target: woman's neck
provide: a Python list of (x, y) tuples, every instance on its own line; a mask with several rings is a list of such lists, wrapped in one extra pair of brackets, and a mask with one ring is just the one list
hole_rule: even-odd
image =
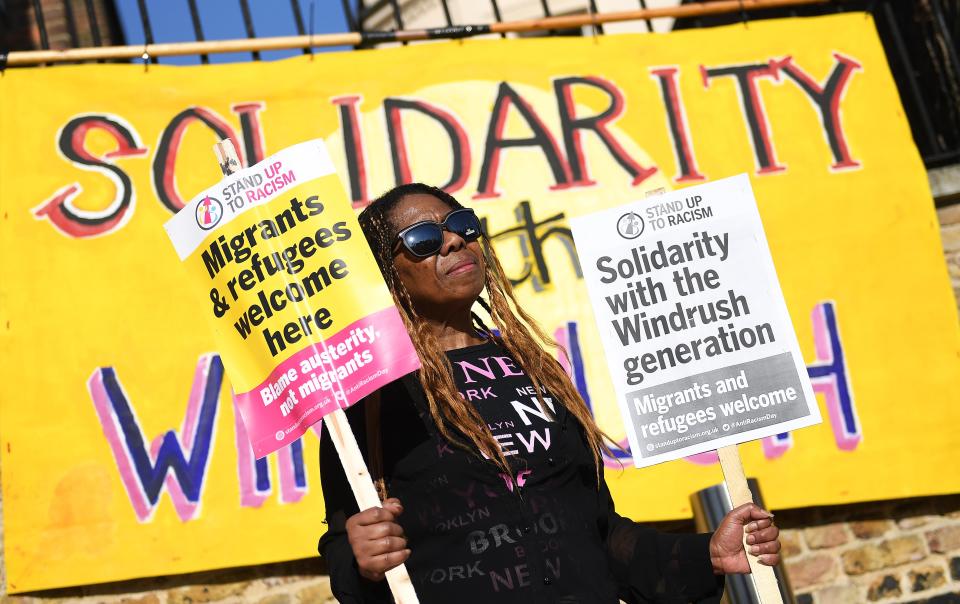
[(437, 339), (442, 350), (447, 351), (482, 343), (486, 340), (479, 335), (474, 327), (469, 311), (439, 317), (420, 314), (420, 318)]

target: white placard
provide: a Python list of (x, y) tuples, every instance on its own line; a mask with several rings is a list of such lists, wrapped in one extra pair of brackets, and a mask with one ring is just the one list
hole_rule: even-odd
[(741, 175), (668, 193), (571, 220), (573, 234), (636, 466), (643, 467), (819, 423), (820, 414), (776, 275), (748, 176)]

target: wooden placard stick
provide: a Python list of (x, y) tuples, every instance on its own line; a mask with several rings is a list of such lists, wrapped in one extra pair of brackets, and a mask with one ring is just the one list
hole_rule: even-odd
[[(717, 450), (731, 504), (734, 508), (747, 503), (753, 502), (752, 494), (747, 483), (738, 449), (738, 445), (734, 444)], [(759, 600), (763, 604), (783, 604), (782, 598), (773, 567), (760, 564), (758, 558), (750, 554), (746, 542), (746, 532), (743, 533), (744, 547), (747, 552), (747, 559), (750, 566), (753, 584)]]
[[(343, 409), (338, 409), (324, 416), (324, 421), (328, 434), (333, 442), (360, 510), (364, 510), (374, 507), (382, 507), (380, 499), (351, 427)], [(386, 577), (396, 604), (420, 604), (412, 583), (404, 563), (386, 572)], [(227, 176), (239, 170), (241, 166), (234, 143), (229, 139), (225, 139), (213, 145), (222, 173)]]
[[(338, 409), (324, 417), (324, 423), (337, 451), (360, 510), (381, 506), (381, 501), (343, 409)], [(396, 604), (418, 604), (419, 601), (404, 563), (386, 572), (386, 577)]]

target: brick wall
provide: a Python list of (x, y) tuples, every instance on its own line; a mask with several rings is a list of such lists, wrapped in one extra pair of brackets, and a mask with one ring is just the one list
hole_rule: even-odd
[[(122, 35), (113, 16), (111, 3), (104, 0), (92, 0), (90, 4), (93, 10), (88, 13), (86, 0), (41, 0), (40, 5), (46, 28), (49, 46), (53, 49), (65, 49), (75, 47), (94, 46), (92, 20), (99, 29), (101, 45), (118, 44), (122, 42)], [(10, 50), (33, 50), (41, 48), (41, 36), (32, 0), (6, 0), (7, 23), (6, 31), (2, 32), (6, 37), (5, 41)], [(68, 24), (67, 3), (72, 10), (77, 39), (73, 39)]]
[(938, 210), (938, 217), (940, 222), (942, 239), (946, 261), (956, 300), (960, 310), (960, 203), (956, 203)]
[(852, 602), (960, 602), (960, 496), (949, 496), (782, 511), (777, 514), (777, 520), (782, 529), (782, 541), (787, 573), (799, 604), (836, 604)]
[[(858, 602), (960, 604), (960, 495), (944, 496), (781, 511), (775, 511), (781, 529), (786, 570), (799, 604), (842, 604)], [(318, 558), (285, 563), (65, 589), (23, 596), (0, 596), (0, 604), (187, 604), (210, 603), (298, 604), (334, 602)], [(946, 261), (954, 291), (960, 308), (960, 203), (938, 210)], [(684, 521), (661, 524), (661, 530), (693, 531), (693, 523)]]

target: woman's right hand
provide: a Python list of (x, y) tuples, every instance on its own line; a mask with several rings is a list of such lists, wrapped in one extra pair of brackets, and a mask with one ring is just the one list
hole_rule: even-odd
[(394, 520), (404, 511), (399, 499), (389, 498), (383, 502), (383, 507), (376, 507), (365, 510), (350, 517), (346, 523), (347, 535), (361, 576), (372, 581), (384, 580), (385, 572), (405, 562), (410, 554), (402, 527)]

